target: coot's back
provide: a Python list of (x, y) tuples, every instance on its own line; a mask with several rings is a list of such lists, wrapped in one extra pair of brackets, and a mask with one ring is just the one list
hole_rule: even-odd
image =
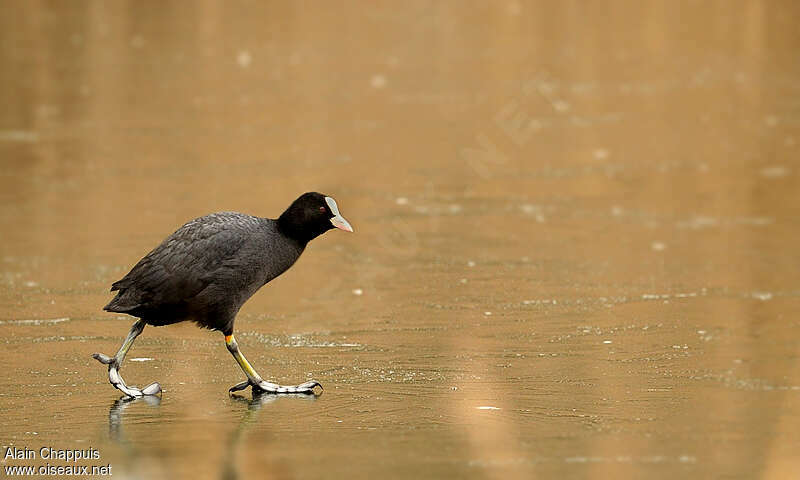
[(185, 224), (139, 261), (127, 275), (112, 285), (112, 291), (118, 291), (117, 295), (103, 310), (129, 314), (140, 318), (153, 325), (163, 325), (192, 320), (207, 328), (225, 331), (232, 326), (233, 318), (243, 303), (262, 286), (289, 268), (302, 253), (304, 246), (280, 232), (275, 220), (256, 217), (235, 212), (220, 212), (197, 218)]

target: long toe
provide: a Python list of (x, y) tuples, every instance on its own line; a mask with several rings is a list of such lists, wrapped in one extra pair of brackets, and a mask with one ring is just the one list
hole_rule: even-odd
[(156, 383), (152, 383), (144, 388), (149, 392), (154, 392), (152, 393), (146, 393), (131, 385), (128, 385), (119, 373), (119, 371), (111, 365), (108, 370), (108, 380), (117, 390), (132, 398), (138, 398), (147, 395), (154, 395), (161, 391), (161, 386)]
[(259, 392), (278, 393), (289, 393), (310, 394), (314, 393), (314, 388), (318, 386), (321, 388), (319, 382), (312, 380), (299, 385), (287, 386), (283, 386), (268, 382), (263, 381), (253, 386), (254, 392), (259, 393)]
[(317, 381), (313, 380), (309, 381), (301, 384), (297, 386), (298, 391), (302, 391), (307, 392), (313, 391), (315, 387), (320, 387), (320, 389), (323, 389), (322, 385)]
[(145, 395), (157, 395), (161, 393), (162, 391), (160, 384), (158, 382), (154, 382), (147, 386), (143, 389), (140, 391)]
[(281, 386), (270, 382), (262, 381), (256, 384), (253, 384), (253, 391), (256, 393), (260, 393), (264, 392), (271, 393), (279, 393)]
[(251, 385), (251, 383), (249, 380), (242, 382), (233, 386), (229, 389), (229, 393), (230, 393), (246, 389), (247, 387)]
[(123, 383), (121, 384), (114, 384), (114, 386), (129, 397), (134, 398), (139, 398), (144, 396), (143, 392), (137, 388), (133, 386), (128, 386)]
[(92, 357), (102, 363), (108, 365), (112, 363), (114, 359), (113, 358), (108, 356), (101, 353), (93, 353)]

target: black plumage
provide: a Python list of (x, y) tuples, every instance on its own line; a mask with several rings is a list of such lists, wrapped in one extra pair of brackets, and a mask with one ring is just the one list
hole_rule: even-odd
[(192, 220), (168, 237), (157, 247), (140, 260), (126, 276), (112, 284), (112, 291), (118, 291), (117, 295), (103, 310), (114, 312), (126, 313), (140, 318), (149, 324), (157, 326), (192, 320), (204, 327), (222, 331), (226, 335), (232, 331), (234, 318), (239, 309), (259, 288), (291, 267), (305, 249), (305, 244), (280, 232), (276, 220), (255, 217), (235, 212), (224, 212), (209, 215)]
[(235, 316), (243, 304), (261, 287), (291, 267), (303, 252), (308, 242), (333, 227), (353, 231), (348, 222), (340, 215), (335, 200), (320, 193), (310, 192), (301, 196), (277, 219), (262, 218), (235, 212), (216, 213), (197, 218), (183, 225), (137, 263), (126, 276), (112, 284), (111, 290), (118, 294), (104, 307), (105, 311), (124, 313), (140, 318), (144, 324), (159, 326), (190, 320), (203, 327), (219, 331), (232, 338)]

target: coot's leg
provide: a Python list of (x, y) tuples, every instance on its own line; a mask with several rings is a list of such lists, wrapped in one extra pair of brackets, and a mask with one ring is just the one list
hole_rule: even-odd
[(143, 330), (146, 324), (143, 320), (138, 320), (132, 327), (126, 339), (114, 357), (109, 357), (100, 353), (93, 354), (93, 358), (104, 364), (108, 365), (109, 380), (112, 385), (130, 397), (141, 397), (145, 395), (155, 395), (161, 392), (161, 386), (156, 382), (152, 383), (141, 390), (134, 386), (128, 386), (119, 373), (123, 361), (128, 351), (131, 347), (134, 341)]
[(237, 343), (233, 335), (227, 335), (225, 338), (227, 348), (240, 366), (248, 379), (230, 388), (230, 392), (242, 390), (249, 386), (253, 387), (254, 392), (281, 393), (296, 393), (307, 394), (314, 393), (314, 388), (318, 386), (321, 388), (321, 384), (316, 381), (309, 381), (299, 385), (289, 386), (284, 386), (264, 381), (254, 369), (240, 351)]

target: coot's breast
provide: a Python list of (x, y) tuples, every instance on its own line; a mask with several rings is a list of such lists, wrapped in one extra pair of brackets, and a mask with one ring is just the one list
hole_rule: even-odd
[(296, 262), (303, 250), (302, 246), (280, 234), (273, 220), (264, 219), (259, 229), (253, 232), (235, 255), (229, 257), (222, 261), (219, 266), (209, 277), (210, 283), (198, 296), (201, 300), (220, 301), (229, 297), (237, 309), (259, 289), (264, 285), (284, 272)]
[(296, 242), (282, 235), (272, 219), (259, 219), (258, 228), (251, 230), (246, 240), (234, 255), (229, 256), (220, 262), (219, 266), (211, 273), (207, 274), (208, 285), (190, 302), (190, 315), (192, 320), (205, 327), (223, 331), (231, 331), (236, 314), (243, 304), (257, 291), (267, 283), (284, 272), (294, 264), (304, 249)]

